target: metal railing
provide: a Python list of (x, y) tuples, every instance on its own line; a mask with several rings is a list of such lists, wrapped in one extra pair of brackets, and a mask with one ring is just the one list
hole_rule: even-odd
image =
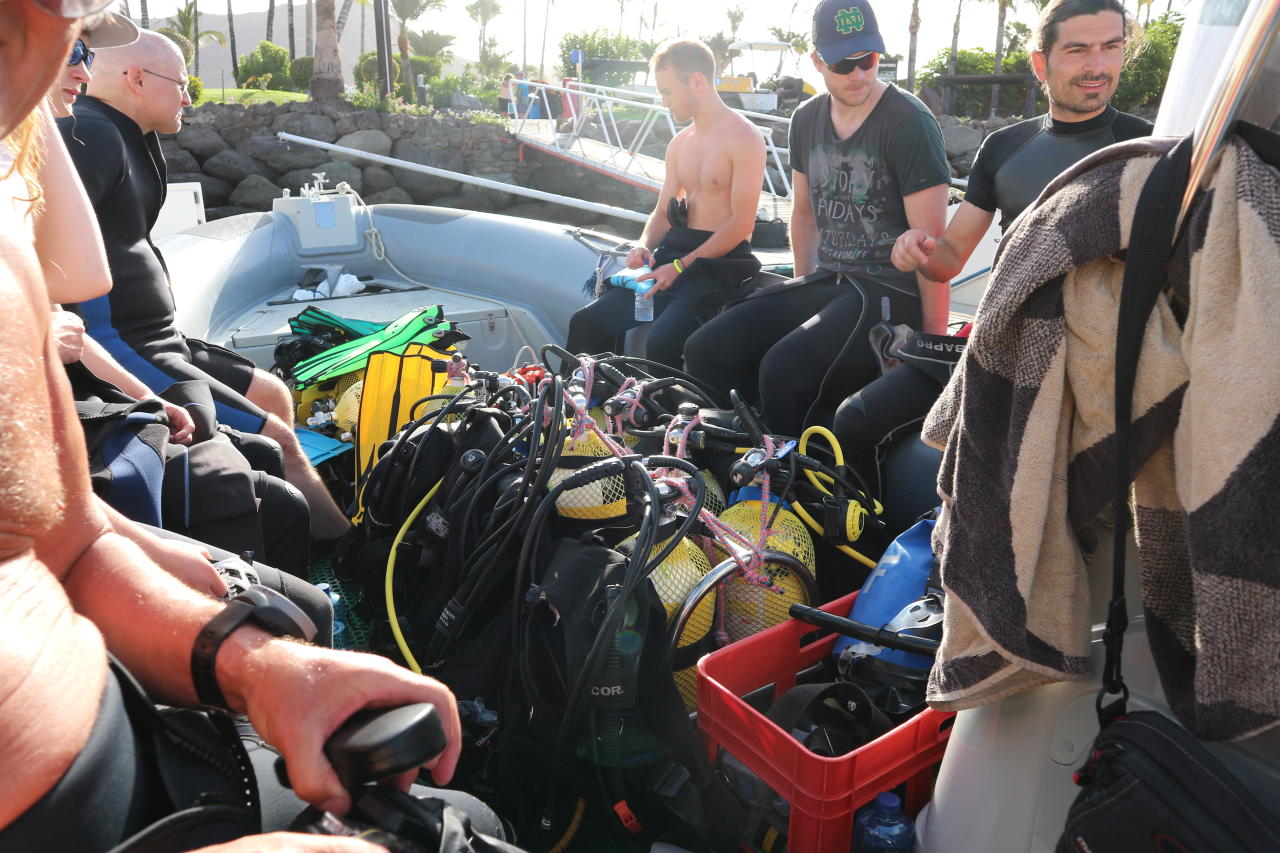
[[(571, 87), (532, 81), (520, 85), (527, 88), (527, 97), (520, 101), (522, 111), (513, 99), (515, 134), (519, 137), (525, 133), (530, 121), (548, 120), (562, 112), (551, 109), (552, 97), (560, 97), (571, 121), (570, 129), (562, 132), (553, 123), (552, 131), (556, 146), (565, 151), (575, 150), (583, 157), (612, 167), (627, 175), (631, 175), (658, 122), (664, 121), (673, 138), (679, 130), (669, 110), (653, 101), (656, 95), (591, 84), (575, 84)], [(775, 199), (790, 199), (792, 192), (789, 170), (789, 150), (774, 143), (773, 127), (762, 127), (753, 120), (765, 143), (767, 156), (778, 176), (777, 184), (771, 171), (765, 171), (763, 192)], [(597, 117), (599, 132), (610, 151), (603, 159), (588, 151), (583, 142), (591, 117)], [(631, 132), (629, 140), (624, 138), (615, 107), (641, 111), (645, 115)], [(788, 118), (735, 109), (737, 113), (751, 119), (760, 119), (790, 126)], [(535, 104), (539, 106), (540, 118), (530, 118)]]
[(282, 141), (300, 144), (346, 155), (393, 168), (404, 169), (532, 199), (558, 204), (639, 223), (647, 223), (649, 215), (621, 208), (541, 191), (518, 185), (483, 178), (376, 154), (279, 131), (276, 135)]

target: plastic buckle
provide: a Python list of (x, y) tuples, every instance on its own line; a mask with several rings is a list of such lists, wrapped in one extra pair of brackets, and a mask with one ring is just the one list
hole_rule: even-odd
[(624, 827), (633, 835), (638, 834), (643, 831), (643, 826), (631, 810), (625, 800), (621, 800), (613, 805), (613, 809)]

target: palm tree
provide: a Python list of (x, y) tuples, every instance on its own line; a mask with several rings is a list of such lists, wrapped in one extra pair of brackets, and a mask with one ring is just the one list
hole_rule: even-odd
[(231, 58), (231, 63), (233, 74), (233, 78), (238, 78), (239, 74), (238, 69), (238, 59), (236, 47), (234, 24), (234, 15), (232, 7), (232, 0), (227, 0), (227, 10), (228, 36)]
[(314, 4), (313, 0), (306, 0), (305, 9), (304, 36), (304, 55), (310, 56), (314, 56)]
[(442, 62), (450, 62), (453, 58), (453, 52), (449, 49), (453, 44), (456, 37), (431, 30), (425, 30), (420, 32), (410, 31), (408, 35), (411, 50), (414, 55), (440, 58)]
[[(1002, 73), (1002, 66), (1004, 55), (1004, 42), (1005, 20), (1008, 7), (1012, 4), (1012, 0), (995, 0), (998, 4), (997, 37), (994, 59), (993, 73), (998, 74)], [(999, 84), (992, 84), (991, 95), (990, 117), (994, 118), (997, 112), (999, 92)]]
[(226, 37), (221, 31), (199, 29), (199, 13), (197, 0), (189, 0), (185, 4), (179, 7), (174, 16), (168, 20), (168, 25), (157, 30), (161, 34), (167, 36), (180, 47), (188, 65), (192, 67), (192, 73), (199, 75), (199, 48), (201, 43), (210, 41), (219, 45), (226, 45)]
[(288, 47), (291, 61), (296, 58), (294, 15), (294, 0), (286, 0), (287, 6)]
[(545, 55), (551, 8), (553, 4), (554, 0), (546, 0), (544, 12), (544, 26), (542, 38), (539, 67), (539, 79), (545, 79)]
[(484, 54), (476, 67), (482, 77), (495, 77), (508, 67), (510, 54), (506, 52), (501, 53), (497, 52), (497, 43), (496, 38), (490, 37), (486, 44)]
[(316, 29), (314, 71), (310, 84), (310, 95), (314, 101), (329, 101), (336, 100), (342, 95), (343, 89), (335, 12), (335, 0), (315, 0), (315, 19)]
[(727, 15), (730, 27), (730, 33), (731, 37), (734, 41), (738, 41), (738, 30), (745, 16), (744, 10), (740, 7), (736, 7), (727, 10)]
[[(953, 36), (947, 66), (947, 76), (953, 76), (957, 73), (958, 53), (958, 48), (961, 24), (961, 17), (964, 0), (957, 0), (956, 14), (953, 26)], [(948, 114), (952, 113), (954, 109), (954, 86), (946, 86), (944, 96), (944, 112)]]
[(487, 37), (487, 24), (500, 13), (501, 7), (498, 0), (476, 0), (465, 7), (468, 14), (479, 25), (479, 62), (484, 64), (489, 46), (489, 41)]
[(915, 76), (918, 32), (921, 23), (919, 13), (919, 0), (912, 0), (912, 9), (909, 27), (909, 42), (907, 76), (907, 91), (915, 92)]
[(366, 36), (366, 25), (369, 7), (372, 5), (372, 0), (357, 0), (361, 8), (360, 48), (360, 55), (365, 54)]
[(265, 40), (273, 43), (273, 35), (275, 11), (275, 0), (268, 0)]
[(399, 22), (400, 28), (397, 44), (401, 60), (401, 80), (408, 88), (409, 92), (413, 92), (416, 81), (413, 76), (409, 48), (408, 25), (430, 11), (444, 7), (445, 0), (390, 0), (390, 11)]
[(150, 29), (150, 23), (147, 0), (140, 0), (140, 7), (141, 27), (144, 29)]
[(617, 0), (619, 8), (619, 25), (617, 35), (621, 37), (623, 28), (625, 16), (625, 8), (627, 0)]

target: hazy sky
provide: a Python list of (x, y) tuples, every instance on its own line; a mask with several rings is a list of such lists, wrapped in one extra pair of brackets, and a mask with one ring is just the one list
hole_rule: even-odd
[[(729, 32), (726, 10), (738, 5), (747, 13), (739, 30), (740, 38), (768, 38), (768, 28), (775, 25), (793, 31), (808, 32), (814, 0), (800, 0), (791, 15), (792, 0), (658, 0), (658, 38), (709, 35), (719, 31)], [(490, 34), (498, 39), (499, 49), (510, 52), (512, 61), (520, 62), (525, 11), (527, 7), (528, 63), (538, 65), (547, 0), (503, 0), (501, 14), (490, 23)], [(555, 0), (550, 7), (547, 58), (550, 63), (563, 34), (601, 27), (616, 33), (620, 19), (618, 0)], [(431, 29), (455, 35), (456, 54), (468, 57), (477, 56), (478, 28), (465, 11), (468, 0), (447, 0), (444, 10), (431, 12), (418, 21), (414, 29)], [(956, 7), (955, 0), (921, 0), (921, 24), (918, 50), (920, 63), (941, 49), (949, 47)], [(874, 5), (888, 52), (906, 54), (910, 4), (904, 0), (882, 0)], [(961, 46), (993, 43), (995, 33), (995, 7), (991, 0), (964, 0)], [(625, 0), (623, 31), (630, 35), (639, 35), (641, 8), (646, 21), (652, 16), (653, 0)], [(172, 15), (179, 4), (176, 0), (150, 0), (148, 7), (153, 21)], [(235, 11), (261, 11), (266, 9), (266, 0), (234, 0)], [(201, 2), (201, 12), (225, 14), (227, 4), (214, 0)], [(1035, 7), (1023, 2), (1012, 11), (1015, 17), (1033, 20)], [(133, 14), (138, 15), (138, 0), (130, 0)], [(650, 37), (647, 26), (643, 36)], [(339, 10), (343, 0), (336, 0)]]
[[(641, 32), (641, 14), (647, 21), (653, 14), (654, 0), (625, 0), (620, 14), (619, 0), (555, 0), (548, 5), (547, 0), (503, 0), (501, 14), (490, 23), (490, 32), (515, 63), (525, 51), (530, 64), (538, 66), (545, 13), (550, 9), (546, 61), (553, 62), (562, 34), (601, 27), (617, 33), (621, 18), (624, 33), (651, 38), (648, 26)], [(765, 39), (771, 26), (806, 33), (809, 29), (814, 0), (657, 0), (658, 18), (657, 37), (698, 36), (730, 31), (725, 10), (737, 6), (746, 13), (738, 34), (741, 39)], [(455, 54), (473, 59), (478, 53), (478, 28), (465, 11), (468, 0), (447, 0), (444, 10), (430, 12), (416, 23), (414, 29), (431, 29), (455, 35)], [(950, 44), (957, 0), (920, 0), (921, 27), (919, 32), (918, 67)], [(899, 75), (905, 76), (910, 4), (907, 0), (879, 0), (874, 6), (887, 51), (905, 56)], [(964, 0), (960, 46), (994, 46), (996, 9), (994, 0)], [(178, 0), (149, 0), (149, 12), (154, 21), (173, 14)], [(1035, 6), (1026, 1), (1014, 4), (1007, 17), (1031, 24), (1036, 16)], [(233, 0), (235, 11), (265, 11), (267, 0)], [(762, 79), (772, 74), (777, 61), (760, 56), (757, 72)], [(217, 0), (203, 0), (201, 11), (224, 15), (227, 5)], [(1157, 14), (1170, 2), (1179, 9), (1187, 0), (1153, 0)], [(751, 60), (739, 60), (736, 69), (741, 73), (751, 69)], [(131, 0), (132, 12), (138, 14), (138, 0)], [(527, 11), (527, 47), (523, 40)], [(795, 71), (794, 60), (787, 60), (791, 70)], [(344, 0), (336, 0), (339, 10)]]

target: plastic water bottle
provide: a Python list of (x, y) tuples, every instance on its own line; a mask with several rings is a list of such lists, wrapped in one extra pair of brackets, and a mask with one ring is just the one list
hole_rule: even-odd
[(855, 823), (852, 853), (877, 853), (881, 851), (913, 851), (915, 846), (915, 834), (913, 820), (903, 813), (901, 801), (897, 795), (891, 792), (878, 794), (873, 802), (860, 812)]
[(654, 318), (654, 307), (652, 299), (647, 299), (641, 292), (636, 292), (634, 299), (634, 319), (638, 322), (651, 322)]
[(333, 648), (347, 648), (345, 633), (346, 624), (345, 603), (339, 594), (327, 583), (320, 583), (315, 586), (328, 596), (332, 606), (334, 615), (333, 620)]

